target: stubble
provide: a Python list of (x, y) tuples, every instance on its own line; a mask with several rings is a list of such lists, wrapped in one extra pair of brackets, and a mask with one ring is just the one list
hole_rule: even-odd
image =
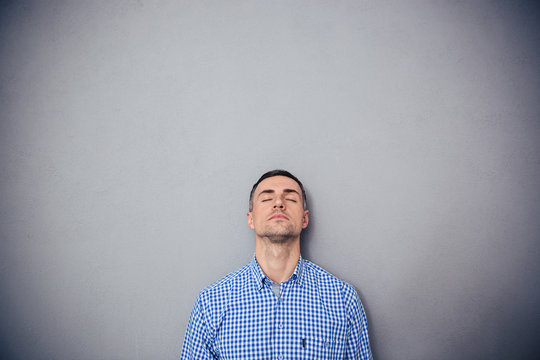
[(293, 225), (289, 223), (289, 225), (283, 227), (277, 228), (273, 228), (265, 229), (265, 231), (257, 235), (260, 237), (268, 239), (269, 242), (275, 244), (282, 244), (287, 242), (300, 236), (296, 232)]

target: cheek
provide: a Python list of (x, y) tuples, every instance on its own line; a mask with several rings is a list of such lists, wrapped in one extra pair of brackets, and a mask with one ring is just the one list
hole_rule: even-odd
[(250, 225), (253, 227), (254, 227), (260, 222), (261, 216), (259, 212), (256, 212), (252, 213)]

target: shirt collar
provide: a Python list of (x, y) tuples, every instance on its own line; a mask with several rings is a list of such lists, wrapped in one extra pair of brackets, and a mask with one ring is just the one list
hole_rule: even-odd
[[(264, 285), (265, 281), (271, 281), (264, 273), (260, 267), (256, 259), (255, 254), (249, 264), (255, 281), (257, 290), (260, 290)], [(300, 256), (297, 264), (293, 273), (288, 281), (294, 281), (300, 285), (302, 285), (303, 281), (303, 275), (302, 277), (304, 266), (304, 259)]]

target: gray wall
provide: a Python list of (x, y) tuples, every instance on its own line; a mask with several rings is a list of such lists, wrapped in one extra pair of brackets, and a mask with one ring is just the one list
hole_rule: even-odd
[(201, 288), (248, 262), (253, 252), (253, 236), (246, 223), (247, 199), (251, 184), (266, 170), (283, 167), (298, 175), (307, 187), (313, 217), (302, 243), (303, 255), (356, 286), (366, 306), (376, 359), (531, 359), (540, 357), (540, 190), (540, 52), (539, 9), (533, 3), (506, 1), (369, 1), (190, 1), (14, 2), (1, 5), (0, 32), (0, 197), (0, 345), (3, 359), (173, 359), (178, 356), (193, 301)]

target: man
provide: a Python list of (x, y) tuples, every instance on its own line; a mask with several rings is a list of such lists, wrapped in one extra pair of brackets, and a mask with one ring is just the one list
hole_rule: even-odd
[(318, 359), (372, 359), (369, 341), (366, 316), (358, 295), (353, 287), (300, 256), (300, 233), (309, 223), (309, 212), (306, 208), (306, 196), (302, 183), (294, 176), (285, 170), (273, 170), (262, 175), (252, 188), (247, 216), (248, 226), (255, 231), (255, 255), (250, 263), (203, 290), (198, 296), (189, 321), (181, 356), (181, 360), (202, 359)]

